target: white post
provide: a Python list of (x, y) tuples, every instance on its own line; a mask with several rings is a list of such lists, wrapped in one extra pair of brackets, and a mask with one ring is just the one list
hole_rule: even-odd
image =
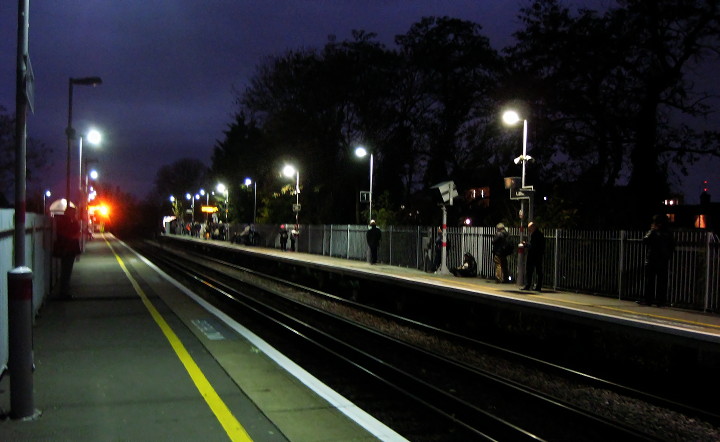
[(370, 172), (369, 183), (370, 187), (369, 194), (369, 220), (372, 220), (372, 205), (373, 185), (373, 172), (374, 164), (373, 166), (374, 159), (374, 155), (372, 152), (370, 155)]
[(441, 263), (440, 268), (438, 272), (442, 275), (449, 275), (450, 273), (447, 267), (446, 263), (447, 255), (446, 257), (447, 245), (447, 210), (445, 205), (442, 205), (442, 240)]

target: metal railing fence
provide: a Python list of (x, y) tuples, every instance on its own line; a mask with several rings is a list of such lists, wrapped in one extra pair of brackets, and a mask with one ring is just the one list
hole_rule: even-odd
[[(641, 299), (644, 288), (643, 267), (645, 255), (642, 239), (646, 231), (595, 231), (555, 229), (545, 231), (546, 245), (543, 273), (546, 286), (557, 289), (630, 300)], [(682, 231), (673, 233), (677, 245), (669, 266), (668, 301), (676, 306), (697, 310), (720, 312), (720, 241), (715, 233), (703, 231)], [(378, 254), (380, 263), (428, 271), (432, 269), (436, 231), (434, 227), (384, 226)], [(367, 259), (367, 246), (365, 236), (368, 227), (364, 225), (334, 225), (301, 225), (297, 246), (299, 251), (339, 258), (363, 261)], [(495, 232), (495, 227), (449, 227), (447, 234), (449, 245), (447, 260), (448, 269), (461, 264), (463, 253), (470, 252), (478, 261), (478, 277), (492, 279), (495, 273), (490, 249)], [(255, 227), (259, 235), (256, 244), (268, 247), (279, 247), (278, 226), (259, 225)], [(508, 257), (508, 268), (514, 281), (517, 276), (517, 253)], [(518, 228), (508, 228), (511, 241), (518, 242), (520, 233)], [(233, 230), (242, 226), (233, 226)]]

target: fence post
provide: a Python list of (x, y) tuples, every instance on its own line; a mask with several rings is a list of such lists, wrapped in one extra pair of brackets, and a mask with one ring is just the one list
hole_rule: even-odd
[(562, 229), (555, 229), (554, 265), (553, 276), (553, 289), (557, 291), (558, 285), (559, 258), (559, 242)]
[(393, 247), (392, 248), (393, 242), (392, 244), (393, 234), (392, 236), (393, 230), (393, 226), (390, 226), (389, 229), (389, 234), (390, 238), (389, 245), (389, 260), (388, 264), (392, 266)]
[(415, 244), (416, 252), (416, 269), (420, 269), (420, 262), (421, 256), (420, 258), (421, 253), (424, 253), (422, 249), (422, 238), (420, 234), (421, 228), (420, 226), (416, 226), (416, 240)]
[(625, 230), (620, 230), (620, 245), (619, 249), (618, 270), (618, 299), (621, 301), (624, 287), (623, 284), (623, 274), (624, 270), (626, 237), (627, 233)]
[(706, 261), (705, 282), (704, 311), (707, 312), (710, 308), (710, 293), (711, 263), (712, 259), (711, 254), (711, 246), (712, 232), (706, 232), (706, 256), (705, 263)]
[(330, 239), (328, 247), (328, 255), (326, 256), (332, 257), (332, 253), (333, 237), (333, 230), (332, 225), (333, 224), (329, 225)]

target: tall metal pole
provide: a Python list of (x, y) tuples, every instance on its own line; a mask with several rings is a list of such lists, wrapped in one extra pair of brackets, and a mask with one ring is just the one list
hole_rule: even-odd
[(28, 97), (32, 89), (32, 79), (28, 49), (29, 0), (18, 0), (18, 28), (16, 86), (15, 165), (14, 258), (15, 268), (8, 272), (8, 325), (9, 355), (8, 366), (10, 374), (10, 394), (11, 417), (18, 419), (27, 419), (35, 417), (40, 414), (34, 407), (33, 385), (32, 326), (32, 270), (25, 265), (26, 183), (26, 148)]
[(73, 98), (73, 88), (74, 84), (93, 86), (102, 84), (102, 79), (99, 77), (85, 77), (83, 78), (69, 78), (68, 83), (69, 96), (68, 103), (68, 124), (66, 129), (67, 143), (67, 155), (66, 178), (66, 199), (69, 203), (71, 200), (70, 190), (71, 160), (71, 149), (72, 141), (75, 136), (75, 131), (72, 126)]
[(67, 142), (67, 153), (66, 176), (66, 189), (65, 198), (69, 204), (71, 200), (70, 189), (71, 161), (71, 148), (72, 140), (75, 136), (75, 132), (72, 126), (73, 93), (73, 79), (69, 78), (69, 84), (68, 115), (68, 122), (66, 130)]
[(438, 270), (438, 274), (445, 275), (449, 275), (450, 273), (447, 267), (447, 210), (445, 205), (441, 205), (442, 211), (442, 239), (441, 262), (440, 269)]
[(253, 182), (254, 188), (254, 205), (253, 220), (253, 224), (256, 224), (257, 204), (257, 182), (255, 181)]
[[(520, 220), (519, 241), (517, 265), (517, 284), (522, 287), (531, 282), (525, 282), (526, 263), (527, 255), (526, 257), (524, 242), (524, 229), (527, 222), (525, 207), (525, 199), (521, 199)], [(523, 119), (523, 142), (522, 165), (521, 188), (525, 189), (526, 166), (527, 160), (527, 119)]]
[[(299, 195), (300, 191), (299, 184), (299, 170), (296, 170), (296, 179), (297, 177), (296, 186), (296, 203), (299, 208)], [(299, 209), (296, 213), (296, 228), (299, 228)]]
[[(527, 152), (527, 128), (528, 126), (527, 119), (523, 119), (523, 140), (522, 163), (522, 168), (521, 185), (523, 189), (526, 187), (526, 174)], [(525, 202), (524, 198), (521, 202), (520, 227), (520, 234), (519, 236), (521, 244), (524, 236), (524, 228), (523, 221), (525, 218)]]
[(369, 196), (369, 221), (372, 220), (372, 207), (373, 185), (373, 170), (374, 166), (373, 163), (374, 155), (372, 152), (370, 155), (370, 177), (369, 181), (370, 185)]

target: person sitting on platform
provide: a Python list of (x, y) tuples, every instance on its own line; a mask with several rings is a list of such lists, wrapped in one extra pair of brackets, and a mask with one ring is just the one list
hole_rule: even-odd
[(473, 277), (477, 276), (477, 263), (473, 255), (468, 252), (464, 254), (463, 264), (456, 268), (451, 269), (452, 274), (456, 276), (467, 277)]

